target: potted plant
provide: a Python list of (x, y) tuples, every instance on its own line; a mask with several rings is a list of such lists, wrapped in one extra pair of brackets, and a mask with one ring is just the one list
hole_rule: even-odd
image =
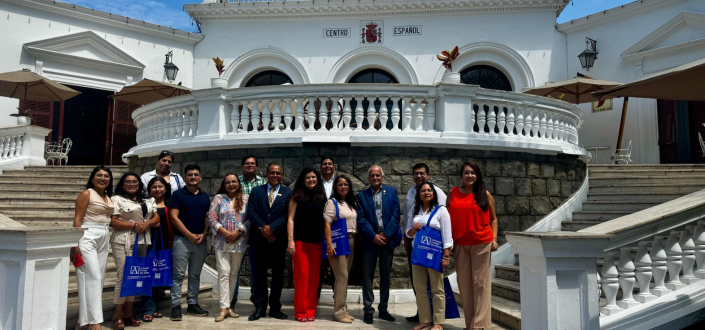
[(456, 47), (451, 51), (446, 50), (441, 53), (441, 55), (437, 55), (437, 58), (441, 61), (443, 66), (447, 69), (442, 78), (442, 82), (447, 83), (460, 83), (460, 74), (456, 72), (452, 72), (452, 64), (459, 54), (458, 46), (454, 46)]
[(211, 81), (211, 87), (214, 88), (226, 88), (228, 87), (228, 83), (227, 79), (223, 78), (221, 78), (222, 73), (225, 71), (224, 68), (223, 60), (218, 57), (214, 58), (213, 59), (214, 63), (217, 70), (219, 74), (219, 78), (212, 78)]
[(10, 116), (17, 117), (17, 125), (20, 126), (29, 126), (31, 123), (32, 118), (31, 118), (27, 112), (32, 109), (23, 109), (20, 107), (18, 107), (18, 113), (16, 114), (10, 114)]

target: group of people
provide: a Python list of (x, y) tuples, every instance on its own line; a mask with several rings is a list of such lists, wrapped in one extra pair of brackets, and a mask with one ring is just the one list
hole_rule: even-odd
[[(183, 169), (185, 179), (170, 170), (175, 154), (164, 150), (158, 157), (156, 169), (140, 176), (129, 171), (120, 178), (113, 194), (111, 170), (104, 166), (95, 167), (85, 189), (77, 199), (74, 226), (86, 229), (78, 245), (71, 252), (72, 262), (81, 259), (84, 263), (76, 268), (79, 297), (79, 320), (76, 328), (99, 329), (103, 321), (101, 300), (109, 243), (117, 270), (117, 282), (115, 286), (113, 325), (116, 330), (164, 317), (156, 309), (158, 298), (168, 289), (171, 295), (171, 321), (182, 320), (182, 284), (188, 270), (187, 314), (208, 316), (198, 303), (201, 271), (207, 255), (208, 235), (215, 252), (220, 310), (214, 321), (240, 317), (234, 310), (239, 292), (240, 270), (245, 252), (249, 255), (251, 295), (255, 310), (247, 320), (254, 321), (266, 316), (268, 306), (269, 317), (287, 319), (280, 302), (284, 279), (286, 252), (293, 256), (294, 318), (300, 322), (314, 322), (321, 287), (322, 259), (327, 258), (334, 275), (334, 319), (343, 323), (354, 322), (346, 306), (348, 277), (356, 250), (361, 253), (364, 323), (373, 324), (373, 278), (379, 265), (379, 291), (378, 318), (392, 322), (396, 319), (388, 311), (390, 280), (394, 250), (404, 241), (418, 309), (417, 315), (405, 318), (411, 322), (420, 322), (412, 330), (441, 329), (445, 321), (445, 295), (442, 269), (448, 266), (453, 251), (467, 329), (489, 328), (491, 324), (490, 307), (491, 286), (490, 271), (490, 253), (497, 249), (497, 222), (492, 195), (485, 189), (480, 168), (473, 162), (465, 162), (458, 171), (463, 184), (453, 188), (449, 197), (430, 181), (429, 167), (421, 162), (412, 168), (414, 185), (407, 193), (403, 213), (396, 188), (384, 184), (384, 170), (376, 164), (368, 169), (369, 187), (355, 194), (351, 178), (336, 174), (333, 157), (322, 157), (319, 170), (306, 166), (299, 174), (292, 189), (282, 185), (283, 167), (275, 163), (267, 164), (265, 177), (257, 176), (257, 157), (247, 156), (242, 159), (242, 174), (225, 173), (213, 199), (198, 186), (202, 179), (199, 166), (191, 163)], [(138, 255), (143, 256), (150, 249), (171, 249), (173, 286), (153, 288), (151, 297), (119, 297), (126, 257), (132, 255), (135, 240)], [(412, 261), (415, 237), (425, 226), (438, 230), (442, 246), (441, 270), (422, 266)], [(334, 234), (337, 240), (347, 240), (346, 244), (334, 244)], [(268, 272), (271, 268), (271, 281), (268, 289)], [(346, 253), (338, 253), (346, 245)]]

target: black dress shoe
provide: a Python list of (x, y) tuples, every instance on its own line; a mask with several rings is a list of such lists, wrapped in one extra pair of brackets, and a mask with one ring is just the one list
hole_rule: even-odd
[(170, 319), (172, 321), (181, 321), (182, 319), (182, 313), (181, 306), (176, 306), (178, 307), (172, 307), (172, 309)]
[(417, 311), (416, 315), (409, 317), (407, 317), (405, 318), (407, 322), (411, 322), (418, 323), (419, 321), (419, 316)]
[(265, 312), (261, 310), (257, 309), (255, 312), (248, 317), (248, 321), (255, 321), (265, 316)]
[(394, 317), (387, 311), (380, 311), (379, 314), (379, 318), (390, 322), (394, 322), (395, 321), (395, 317)]
[(373, 322), (373, 315), (370, 313), (365, 313), (364, 315), (363, 322), (367, 324), (372, 324)]
[(188, 315), (202, 316), (206, 316), (210, 313), (209, 312), (204, 310), (197, 304), (191, 304), (193, 305), (188, 305), (187, 312)]
[(288, 316), (282, 312), (280, 311), (278, 311), (274, 312), (270, 311), (269, 316), (277, 319), (284, 320), (288, 318)]

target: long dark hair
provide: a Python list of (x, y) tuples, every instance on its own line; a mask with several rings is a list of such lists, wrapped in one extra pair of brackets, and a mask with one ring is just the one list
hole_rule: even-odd
[(234, 211), (239, 212), (243, 209), (243, 192), (241, 183), (238, 176), (235, 173), (229, 172), (224, 175), (216, 194), (222, 194), (229, 195), (225, 187), (225, 179), (229, 176), (235, 176), (238, 181), (239, 185), (236, 194), (235, 198), (233, 200), (233, 205)]
[(93, 184), (93, 179), (98, 171), (102, 170), (107, 172), (109, 174), (110, 178), (109, 182), (107, 186), (104, 191), (107, 196), (110, 197), (113, 195), (113, 177), (112, 172), (107, 166), (99, 165), (94, 168), (91, 173), (86, 186), (86, 189), (90, 189), (95, 187), (94, 182)]
[(160, 176), (155, 176), (148, 182), (147, 189), (148, 194), (151, 195), (151, 189), (154, 184), (158, 181), (162, 183), (165, 187), (165, 191), (164, 200), (165, 205), (168, 205), (171, 195), (171, 187), (170, 183), (166, 182), (166, 180)]
[[(315, 202), (324, 203), (327, 201), (327, 197), (322, 182), (320, 178), (320, 173), (316, 170), (310, 167), (305, 167), (300, 173), (295, 183), (291, 199), (298, 203), (307, 202), (311, 200)], [(308, 174), (313, 172), (315, 175), (317, 180), (317, 184), (311, 191), (306, 187), (305, 182), (305, 178)]]
[[(340, 175), (335, 178), (333, 185), (333, 193), (332, 198), (339, 202), (345, 202), (352, 210), (356, 209), (356, 199), (351, 180), (345, 175)], [(349, 186), (349, 190), (347, 194), (344, 199), (337, 191), (336, 187), (339, 181), (346, 180)]]
[(475, 202), (483, 211), (487, 211), (489, 207), (489, 200), (487, 196), (487, 191), (485, 186), (480, 168), (477, 163), (471, 161), (467, 161), (461, 166), (459, 174), (462, 180), (464, 169), (469, 166), (475, 173), (476, 177), (476, 181), (473, 187), (473, 193)]
[(138, 203), (142, 203), (144, 199), (143, 193), (144, 189), (144, 185), (141, 180), (139, 175), (133, 172), (128, 172), (123, 174), (115, 188), (115, 194), (120, 196), (129, 200), (133, 200), (133, 196), (129, 195), (124, 189), (124, 182), (128, 176), (133, 176), (137, 179), (139, 187), (134, 197), (137, 199), (135, 199)]
[(431, 189), (433, 193), (433, 198), (430, 203), (430, 209), (438, 205), (438, 198), (437, 193), (434, 186), (431, 182), (426, 181), (416, 186), (415, 203), (413, 210), (415, 215), (418, 214), (423, 204), (420, 195), (421, 190), (424, 185), (428, 185)]

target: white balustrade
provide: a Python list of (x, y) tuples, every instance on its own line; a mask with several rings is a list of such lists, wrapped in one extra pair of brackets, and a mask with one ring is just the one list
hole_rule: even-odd
[(374, 125), (377, 115), (375, 108), (374, 101), (375, 103), (375, 97), (371, 97), (373, 98), (368, 98), (367, 116), (368, 126), (368, 130), (375, 130)]
[(653, 276), (652, 273), (652, 261), (648, 252), (648, 241), (641, 241), (639, 243), (635, 260), (636, 278), (639, 285), (639, 293), (634, 296), (635, 300), (642, 303), (646, 303), (657, 298), (656, 296), (650, 293), (650, 283)]
[(633, 291), (636, 282), (635, 275), (635, 266), (631, 258), (631, 247), (627, 246), (620, 248), (620, 259), (617, 267), (619, 275), (618, 283), (622, 290), (622, 299), (616, 304), (620, 307), (626, 309), (634, 307), (639, 304), (633, 297)]
[(694, 273), (694, 276), (701, 279), (705, 279), (705, 220), (699, 220), (695, 228), (693, 238), (694, 238), (696, 263), (697, 267)]
[(604, 255), (604, 261), (601, 273), (601, 286), (602, 290), (605, 294), (606, 300), (606, 305), (600, 308), (600, 312), (606, 315), (613, 315), (624, 310), (616, 304), (616, 299), (619, 288), (618, 278), (619, 274), (618, 270), (614, 262), (614, 252), (606, 252)]
[(667, 272), (667, 255), (664, 246), (664, 241), (665, 237), (661, 236), (655, 236), (650, 254), (650, 258), (652, 261), (652, 270), (655, 286), (649, 291), (657, 296), (661, 296), (670, 292), (670, 291), (665, 285), (665, 279)]
[(696, 259), (695, 256), (695, 245), (692, 239), (692, 231), (694, 228), (694, 226), (686, 226), (686, 230), (680, 232), (680, 238), (678, 242), (682, 250), (682, 266), (683, 264), (682, 276), (680, 277), (680, 281), (685, 284), (691, 284), (696, 282), (700, 280), (694, 276), (693, 271), (694, 264)]
[(680, 281), (680, 272), (682, 268), (682, 250), (678, 242), (678, 231), (672, 231), (669, 236), (665, 248), (667, 256), (667, 268), (670, 281), (666, 282), (666, 287), (674, 291), (682, 288), (686, 285)]

